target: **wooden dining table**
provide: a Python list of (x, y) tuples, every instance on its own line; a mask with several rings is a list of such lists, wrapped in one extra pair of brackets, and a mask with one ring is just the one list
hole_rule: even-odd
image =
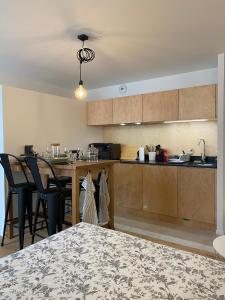
[[(103, 169), (107, 172), (108, 176), (108, 186), (110, 198), (109, 211), (110, 220), (108, 225), (110, 229), (114, 229), (114, 204), (113, 181), (113, 165), (119, 161), (113, 160), (100, 160), (98, 161), (76, 161), (72, 163), (64, 164), (58, 164), (52, 165), (56, 176), (68, 176), (72, 178), (72, 214), (71, 219), (72, 225), (76, 224), (80, 222), (80, 207), (79, 203), (80, 185), (80, 178), (86, 176), (91, 171), (92, 178), (96, 178)], [(46, 182), (48, 177), (52, 176), (50, 168), (48, 168), (46, 164), (40, 164), (39, 167), (40, 174), (45, 177)], [(21, 172), (21, 167), (19, 163), (15, 161), (11, 161), (11, 167), (14, 172)], [(13, 235), (12, 225), (8, 234), (11, 239)], [(29, 172), (28, 168), (25, 165), (25, 171)], [(12, 208), (10, 217), (12, 217)]]

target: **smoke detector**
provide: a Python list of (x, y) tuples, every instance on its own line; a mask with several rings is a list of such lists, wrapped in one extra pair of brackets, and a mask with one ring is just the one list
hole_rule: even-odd
[(127, 86), (125, 85), (120, 85), (119, 87), (119, 91), (121, 94), (125, 94), (127, 91)]

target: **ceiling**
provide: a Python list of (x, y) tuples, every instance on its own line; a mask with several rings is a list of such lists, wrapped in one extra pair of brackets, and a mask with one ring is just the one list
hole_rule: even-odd
[(76, 56), (77, 51), (82, 44), (76, 40), (76, 35), (80, 33), (88, 33), (91, 37), (86, 46), (95, 50), (96, 56), (95, 61), (84, 65), (83, 81), (88, 88), (94, 88), (185, 72), (215, 67), (217, 63), (217, 54), (225, 51), (225, 0), (95, 0), (0, 0), (0, 83), (62, 95), (72, 96), (74, 86), (78, 83), (79, 66)]

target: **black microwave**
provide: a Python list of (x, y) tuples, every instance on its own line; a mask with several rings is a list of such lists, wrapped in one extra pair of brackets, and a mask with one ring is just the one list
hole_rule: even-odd
[(98, 159), (107, 160), (120, 160), (121, 152), (121, 146), (120, 144), (108, 143), (92, 143), (88, 145), (90, 146), (93, 145), (94, 147), (98, 149)]

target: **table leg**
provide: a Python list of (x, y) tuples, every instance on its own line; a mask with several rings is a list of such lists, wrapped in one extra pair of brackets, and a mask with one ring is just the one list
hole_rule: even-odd
[(74, 170), (72, 178), (72, 224), (76, 224), (80, 222), (79, 203), (79, 177), (76, 170)]
[(109, 169), (109, 179), (108, 177), (109, 186), (110, 200), (109, 209), (110, 217), (109, 226), (111, 229), (115, 229), (114, 226), (114, 191), (113, 174), (113, 167), (112, 165)]

